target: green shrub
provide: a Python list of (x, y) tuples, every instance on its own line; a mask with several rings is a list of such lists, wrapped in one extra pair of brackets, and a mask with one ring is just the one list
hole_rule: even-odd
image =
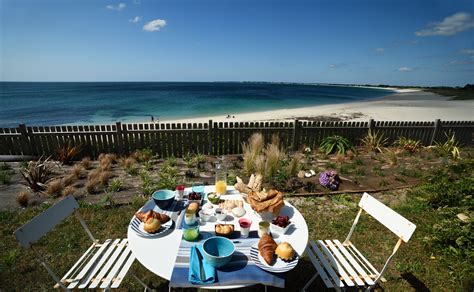
[(460, 158), (460, 152), (458, 140), (457, 142), (453, 133), (445, 133), (447, 140), (444, 142), (436, 142), (434, 147), (433, 148), (435, 152), (439, 155), (443, 157), (453, 157), (451, 158), (456, 159)]
[(136, 159), (136, 160), (140, 162), (144, 162), (149, 161), (154, 158), (154, 153), (152, 149), (150, 148), (143, 148), (145, 149), (137, 150), (135, 151), (133, 155)]
[(420, 140), (417, 140), (404, 137), (399, 137), (394, 143), (394, 145), (399, 146), (402, 150), (407, 151), (411, 153), (414, 153), (421, 149), (421, 145), (422, 145)]
[(120, 191), (123, 187), (123, 183), (122, 182), (119, 178), (116, 178), (110, 181), (108, 186), (109, 192), (116, 192)]
[(5, 162), (4, 161), (1, 165), (0, 163), (0, 171), (8, 171), (12, 169), (12, 167), (10, 165)]
[(344, 154), (349, 150), (354, 150), (354, 149), (351, 143), (347, 138), (337, 135), (332, 135), (334, 136), (329, 136), (323, 139), (323, 140), (320, 145), (320, 149), (327, 155), (333, 153), (337, 153)]

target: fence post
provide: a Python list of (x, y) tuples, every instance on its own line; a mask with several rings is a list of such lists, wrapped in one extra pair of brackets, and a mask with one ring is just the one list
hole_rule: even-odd
[(32, 155), (31, 147), (28, 133), (25, 124), (20, 124), (18, 128), (19, 133), (20, 131), (21, 137), (20, 135), (21, 143), (21, 150), (24, 156), (25, 155)]
[(122, 155), (123, 153), (123, 146), (122, 129), (121, 122), (116, 122), (116, 132), (115, 136), (117, 145), (117, 150), (119, 155)]
[(208, 123), (208, 155), (211, 155), (212, 153), (213, 138), (212, 137), (212, 120), (209, 120)]
[(367, 130), (372, 131), (373, 131), (375, 127), (375, 121), (373, 119), (369, 119), (369, 123), (368, 125), (369, 129)]
[(431, 144), (432, 146), (435, 141), (439, 131), (441, 124), (441, 123), (440, 119), (436, 119), (435, 122), (433, 133), (430, 141), (430, 146)]
[(292, 143), (293, 151), (297, 151), (298, 149), (297, 140), (299, 132), (298, 130), (299, 128), (299, 120), (297, 119), (295, 119), (293, 128)]

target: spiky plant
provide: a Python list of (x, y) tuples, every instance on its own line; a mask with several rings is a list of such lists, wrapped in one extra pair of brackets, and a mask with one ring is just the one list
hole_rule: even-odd
[(264, 142), (263, 137), (261, 133), (255, 133), (249, 138), (248, 143), (242, 143), (244, 166), (244, 171), (248, 176), (255, 171), (255, 163), (256, 159), (262, 152), (264, 146)]
[(385, 145), (387, 144), (388, 138), (386, 138), (382, 132), (375, 131), (370, 129), (365, 137), (361, 139), (362, 145), (364, 146), (370, 151), (374, 152), (374, 153), (378, 152), (382, 153), (384, 150)]
[(57, 154), (57, 158), (62, 164), (66, 164), (69, 165), (81, 150), (81, 146), (79, 145), (74, 145), (73, 146), (71, 142), (67, 142), (69, 143), (64, 144), (62, 148), (58, 149)]
[(267, 177), (275, 177), (279, 169), (280, 161), (284, 159), (286, 155), (285, 154), (280, 148), (279, 145), (275, 144), (272, 143), (267, 145), (264, 151), (266, 158), (265, 168)]
[(27, 191), (25, 190), (23, 190), (17, 195), (16, 200), (19, 205), (24, 208), (28, 206), (29, 202), (29, 195)]
[(52, 162), (50, 161), (50, 157), (45, 158), (42, 156), (37, 160), (28, 162), (26, 167), (20, 170), (21, 174), (30, 188), (34, 192), (43, 190), (46, 188), (46, 184), (51, 178), (54, 166)]
[(265, 166), (266, 160), (265, 155), (258, 155), (255, 159), (254, 163), (255, 165), (255, 171), (256, 173), (264, 175), (265, 173)]
[(61, 180), (60, 179), (57, 179), (53, 180), (47, 184), (46, 193), (51, 196), (53, 196), (55, 197), (60, 195), (63, 188), (63, 184)]
[(441, 156), (446, 157), (450, 156), (455, 160), (460, 158), (460, 148), (459, 143), (456, 139), (454, 133), (448, 132), (450, 133), (445, 133), (445, 135), (447, 139), (445, 142), (435, 142), (434, 150)]
[(83, 168), (87, 170), (89, 170), (91, 167), (91, 161), (90, 157), (84, 157), (81, 161), (80, 163)]
[(300, 162), (301, 158), (302, 160), (301, 154), (298, 154), (298, 153), (294, 155), (290, 161), (287, 168), (288, 170), (288, 174), (293, 177), (295, 177), (302, 168), (302, 164)]
[(346, 138), (339, 135), (333, 135), (327, 137), (323, 139), (320, 145), (320, 148), (326, 155), (337, 152), (338, 153), (344, 154), (349, 150), (354, 150), (351, 142)]
[(405, 137), (399, 137), (395, 142), (394, 144), (399, 147), (400, 147), (401, 150), (407, 151), (411, 153), (414, 153), (421, 149), (421, 141), (419, 140), (412, 139)]

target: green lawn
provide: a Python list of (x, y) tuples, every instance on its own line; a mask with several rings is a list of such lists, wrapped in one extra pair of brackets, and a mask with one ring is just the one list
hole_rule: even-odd
[[(381, 284), (381, 288), (387, 291), (428, 290), (439, 291), (461, 291), (472, 290), (474, 272), (472, 267), (474, 235), (472, 231), (473, 190), (473, 159), (466, 159), (460, 166), (442, 167), (440, 173), (424, 178), (424, 185), (408, 190), (400, 190), (375, 195), (418, 226), (409, 243), (402, 246), (385, 276), (388, 281)], [(21, 249), (12, 235), (13, 231), (47, 207), (43, 206), (16, 211), (0, 212), (0, 227), (2, 238), (0, 242), (0, 290), (40, 290), (52, 289), (54, 283), (46, 271), (36, 260), (32, 252)], [(288, 198), (305, 216), (310, 232), (310, 239), (344, 239), (357, 212), (356, 204), (361, 194), (329, 197)], [(77, 220), (72, 216), (41, 240), (37, 246), (58, 273), (62, 275), (89, 245), (90, 241)], [(101, 240), (108, 238), (125, 237), (128, 223), (134, 212), (143, 204), (143, 200), (137, 199), (132, 204), (107, 208), (96, 206), (81, 206), (80, 213), (88, 224), (94, 235)], [(379, 269), (391, 251), (396, 241), (395, 236), (365, 214), (361, 219), (352, 241)], [(298, 266), (287, 275), (286, 290), (293, 291), (299, 290), (313, 274), (314, 270), (307, 258), (303, 258)], [(132, 268), (147, 284), (160, 291), (167, 291), (167, 282), (152, 274), (136, 262)], [(125, 289), (138, 290), (142, 287), (128, 276), (121, 287)], [(463, 223), (455, 216), (460, 212), (470, 215), (470, 221)], [(310, 290), (323, 289), (321, 282), (317, 281)], [(261, 287), (252, 287), (245, 291), (261, 291)]]

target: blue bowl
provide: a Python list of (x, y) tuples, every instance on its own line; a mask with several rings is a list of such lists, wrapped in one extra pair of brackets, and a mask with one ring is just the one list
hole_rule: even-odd
[(175, 196), (175, 192), (168, 190), (158, 190), (153, 193), (152, 197), (155, 203), (160, 209), (165, 210), (171, 206), (173, 201), (174, 201)]
[(234, 243), (230, 240), (224, 237), (214, 236), (216, 237), (211, 237), (204, 241), (203, 246), (204, 257), (207, 262), (213, 267), (218, 268), (225, 266), (231, 260), (232, 256), (235, 251), (235, 247)]

